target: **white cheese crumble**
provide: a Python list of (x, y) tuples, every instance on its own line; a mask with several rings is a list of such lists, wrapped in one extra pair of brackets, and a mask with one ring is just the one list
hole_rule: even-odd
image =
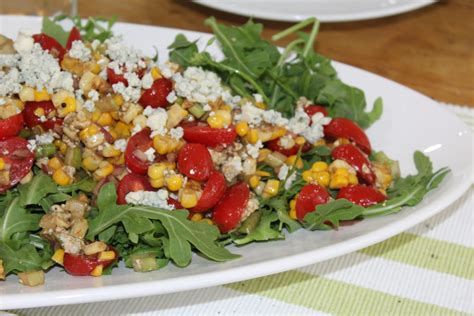
[(184, 133), (184, 131), (182, 127), (171, 128), (170, 133), (171, 137), (177, 140), (181, 139), (183, 137)]
[(285, 180), (288, 175), (289, 169), (289, 167), (285, 164), (283, 164), (280, 168), (279, 173), (278, 171), (278, 176), (279, 180)]
[(308, 127), (300, 134), (304, 137), (311, 143), (314, 143), (320, 139), (323, 138), (324, 134), (324, 130), (323, 126), (329, 124), (331, 120), (331, 118), (330, 117), (326, 117), (321, 113), (315, 113), (311, 118), (312, 124)]
[(87, 62), (87, 61), (91, 60), (91, 50), (85, 46), (83, 42), (81, 40), (77, 40), (72, 43), (72, 46), (68, 53), (70, 57), (77, 59), (78, 59), (83, 62)]
[(35, 150), (37, 146), (42, 145), (49, 144), (53, 143), (54, 139), (54, 133), (50, 131), (39, 135), (35, 135), (35, 138), (33, 139), (28, 140), (28, 142), (27, 146), (30, 151), (34, 151)]
[(144, 153), (148, 161), (153, 162), (155, 159), (155, 152), (156, 152), (154, 148), (151, 147), (144, 152)]
[(167, 202), (169, 195), (168, 191), (165, 189), (161, 189), (157, 191), (137, 191), (128, 193), (125, 198), (127, 203), (135, 205), (143, 205), (156, 207), (168, 210), (174, 209), (174, 207)]
[(168, 115), (165, 109), (161, 108), (158, 108), (154, 109), (150, 114), (148, 110), (147, 112), (148, 107), (147, 107), (144, 112), (145, 117), (146, 116), (145, 112), (149, 113), (146, 122), (146, 126), (148, 126), (152, 131), (151, 135), (152, 137), (159, 134), (160, 135), (165, 135), (167, 131), (166, 126)]
[(176, 67), (171, 67), (175, 64), (165, 63), (164, 64), (160, 64), (158, 67), (160, 71), (160, 72), (163, 76), (164, 77), (168, 79), (174, 76), (176, 72)]
[(268, 110), (268, 111), (258, 108), (248, 101), (247, 103), (242, 106), (241, 109), (242, 112), (240, 116), (234, 117), (238, 120), (246, 121), (249, 125), (254, 126), (259, 125), (262, 121), (272, 125), (281, 126), (285, 126), (288, 124), (288, 120), (282, 116), (279, 112), (272, 110)]
[(288, 126), (289, 130), (296, 134), (300, 134), (306, 130), (309, 126), (310, 122), (310, 118), (302, 108), (298, 108), (295, 113), (295, 116), (289, 120), (289, 124)]
[(167, 96), (166, 99), (169, 103), (173, 104), (177, 99), (177, 97), (175, 91), (171, 91)]
[(34, 34), (32, 30), (28, 28), (24, 28), (19, 30), (19, 32), (17, 37), (13, 45), (16, 51), (20, 54), (22, 54), (30, 52), (33, 48), (34, 43), (34, 39), (32, 37), (33, 33)]
[(248, 155), (255, 159), (258, 158), (259, 152), (260, 149), (263, 148), (263, 144), (260, 140), (255, 144), (247, 144), (246, 147)]
[(262, 95), (258, 94), (253, 94), (253, 95), (255, 102), (259, 103), (263, 102), (263, 98)]
[(178, 73), (173, 76), (175, 83), (176, 94), (179, 96), (184, 97), (193, 102), (206, 103), (211, 101), (215, 101), (225, 92), (221, 84), (221, 79), (213, 72), (204, 70), (198, 67), (188, 67), (182, 75)]
[(141, 84), (143, 89), (148, 89), (152, 87), (153, 82), (153, 78), (151, 74), (149, 73), (148, 73), (144, 75), (141, 80)]
[(212, 110), (211, 106), (209, 104), (205, 104), (203, 107), (203, 110), (208, 112)]
[(121, 66), (123, 66), (127, 71), (131, 72), (137, 69), (143, 62), (142, 60), (143, 56), (142, 52), (130, 46), (127, 46), (123, 41), (123, 37), (113, 37), (105, 41), (106, 46), (107, 44), (107, 49), (105, 52), (114, 62), (109, 63), (109, 68), (112, 68), (116, 74), (121, 74)]
[(114, 142), (114, 148), (121, 151), (121, 152), (125, 152), (127, 145), (127, 140), (125, 139), (119, 139)]
[(92, 112), (91, 113), (95, 111), (95, 105), (93, 101), (92, 100), (88, 100), (83, 103), (83, 108), (85, 108), (88, 112)]
[(226, 180), (230, 182), (243, 171), (243, 168), (241, 159), (239, 156), (235, 156), (228, 160), (222, 165), (222, 170), (224, 177), (225, 175)]
[(99, 100), (99, 95), (98, 91), (94, 90), (95, 89), (91, 89), (88, 94), (88, 98), (93, 101), (95, 102)]
[(137, 102), (141, 95), (141, 89), (133, 86), (129, 84), (128, 88), (125, 86), (123, 82), (119, 82), (112, 85), (112, 88), (114, 92), (119, 94), (123, 97), (126, 102), (127, 101)]

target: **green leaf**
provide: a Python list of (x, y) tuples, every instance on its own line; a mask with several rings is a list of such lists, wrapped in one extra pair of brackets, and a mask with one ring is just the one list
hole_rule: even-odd
[(178, 34), (175, 39), (175, 41), (167, 48), (172, 50), (169, 55), (170, 61), (177, 63), (184, 66), (188, 66), (193, 65), (193, 59), (196, 54), (198, 54), (198, 50), (196, 42), (189, 42), (186, 37), (182, 34)]
[(45, 197), (49, 194), (56, 193), (58, 192), (57, 186), (53, 181), (51, 177), (41, 171), (35, 175), (29, 183), (21, 185), (17, 188), (20, 194), (20, 201), (19, 201), (21, 205), (28, 205), (37, 204)]
[(0, 241), (8, 241), (13, 234), (23, 232), (31, 231), (35, 231), (39, 229), (39, 222), (42, 216), (43, 215), (37, 214), (32, 214), (28, 212), (21, 206), (20, 202), (20, 198), (16, 197), (9, 203), (4, 211), (3, 215), (0, 219)]
[(96, 181), (93, 178), (89, 177), (84, 177), (79, 181), (70, 185), (57, 187), (59, 191), (65, 193), (70, 193), (79, 191), (88, 192), (92, 192), (96, 185)]
[(55, 39), (64, 47), (65, 47), (69, 36), (69, 32), (67, 32), (57, 23), (51, 20), (47, 17), (43, 17), (42, 24), (42, 33), (43, 33)]
[(0, 257), (3, 261), (3, 265), (5, 274), (8, 274), (12, 272), (23, 272), (41, 270), (48, 268), (52, 265), (52, 261), (50, 260), (52, 253), (49, 243), (43, 243), (43, 250), (38, 250), (34, 245), (20, 241), (8, 241), (8, 242), (0, 240)]
[(244, 245), (254, 241), (266, 241), (278, 239), (283, 239), (284, 235), (279, 231), (272, 228), (272, 223), (276, 222), (279, 218), (277, 214), (273, 212), (268, 212), (262, 215), (258, 225), (254, 231), (244, 237), (240, 238), (233, 239), (233, 242), (238, 245)]
[(71, 198), (71, 196), (64, 193), (59, 192), (59, 193), (52, 194), (44, 198), (37, 203), (43, 208), (44, 212), (48, 212), (53, 205), (59, 203), (64, 202), (69, 199)]
[[(356, 205), (345, 199), (338, 199), (325, 204), (317, 205), (315, 211), (306, 214), (304, 218), (305, 228), (311, 230), (323, 229), (338, 228), (341, 220), (352, 220), (360, 216), (364, 212), (364, 208), (358, 205)], [(331, 222), (331, 226), (327, 225)]]

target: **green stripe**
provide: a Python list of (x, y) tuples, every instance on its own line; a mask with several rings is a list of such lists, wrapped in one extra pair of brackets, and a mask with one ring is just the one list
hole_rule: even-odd
[(259, 295), (296, 305), (327, 313), (341, 315), (466, 315), (456, 311), (431, 304), (421, 302), (400, 297), (334, 280), (327, 279), (323, 277), (309, 274), (301, 271), (295, 270), (275, 275), (226, 285), (226, 287), (242, 292)]
[(396, 261), (426, 269), (432, 270), (449, 274), (470, 280), (474, 280), (474, 248), (467, 247), (461, 245), (420, 236), (408, 233), (403, 233), (392, 238), (380, 243), (364, 249), (360, 250), (361, 253), (368, 255)]

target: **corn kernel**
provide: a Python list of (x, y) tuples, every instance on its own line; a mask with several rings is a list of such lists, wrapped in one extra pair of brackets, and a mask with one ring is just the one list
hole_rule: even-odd
[(264, 109), (265, 110), (267, 106), (264, 102), (257, 102), (256, 101), (255, 106), (261, 109)]
[(335, 176), (331, 177), (330, 186), (331, 189), (339, 189), (345, 187), (349, 184), (349, 182), (348, 178), (340, 175), (333, 175)]
[(348, 177), (349, 173), (347, 169), (343, 168), (337, 168), (335, 172), (334, 173), (335, 176), (339, 175), (340, 176)]
[(165, 178), (165, 183), (167, 188), (171, 191), (177, 191), (180, 189), (181, 189), (183, 183), (183, 179), (181, 175), (175, 174), (177, 175), (172, 175)]
[(124, 101), (123, 97), (119, 94), (115, 95), (114, 94), (113, 100), (116, 105), (120, 107), (121, 106), (123, 105)]
[(258, 139), (258, 130), (253, 128), (249, 130), (246, 136), (247, 141), (252, 144), (258, 143), (256, 142), (260, 139)]
[(222, 110), (219, 110), (215, 111), (215, 116), (219, 116), (222, 117), (224, 124), (224, 126), (229, 125), (232, 123), (232, 117), (230, 111)]
[(51, 97), (48, 92), (44, 89), (40, 91), (39, 91), (35, 89), (34, 92), (34, 101), (36, 102), (47, 101), (51, 100)]
[(349, 174), (348, 178), (349, 182), (349, 184), (353, 184), (352, 185), (358, 184), (358, 180), (357, 176), (353, 174)]
[(99, 253), (98, 260), (102, 261), (111, 260), (115, 259), (115, 255), (116, 256), (114, 251), (103, 251)]
[(107, 158), (120, 156), (121, 155), (121, 151), (117, 149), (112, 145), (107, 145), (103, 148), (102, 153), (102, 155)]
[(117, 111), (111, 111), (110, 114), (114, 120), (118, 120), (120, 119), (119, 114)]
[(83, 141), (92, 136), (96, 135), (100, 131), (97, 125), (93, 124), (92, 124), (80, 131), (79, 136)]
[(272, 175), (269, 172), (261, 170), (257, 170), (255, 174), (258, 176), (263, 177), (269, 177)]
[(159, 178), (161, 179), (150, 179), (150, 183), (153, 188), (157, 188), (158, 189), (164, 187), (165, 183), (164, 185), (164, 178)]
[(235, 129), (236, 129), (236, 133), (241, 137), (243, 137), (248, 134), (249, 128), (248, 123), (244, 121), (240, 121), (242, 122), (237, 123)]
[(272, 130), (271, 136), (269, 140), (273, 140), (284, 136), (286, 133), (286, 129), (281, 127), (277, 127)]
[(62, 248), (56, 250), (51, 258), (51, 260), (61, 265), (63, 265), (64, 259), (64, 253), (65, 253), (64, 249), (60, 249)]
[(115, 126), (114, 129), (118, 136), (118, 138), (126, 138), (130, 137), (131, 133), (130, 132), (130, 126), (127, 124), (123, 122), (119, 121)]
[(54, 170), (60, 169), (63, 165), (61, 161), (56, 157), (52, 157), (48, 162), (48, 167)]
[(102, 275), (103, 271), (103, 265), (99, 265), (97, 266), (91, 271), (90, 275), (96, 277), (98, 277)]
[(34, 114), (35, 116), (40, 117), (44, 116), (45, 114), (45, 112), (43, 108), (41, 107), (37, 107), (39, 108), (35, 109)]
[(290, 210), (296, 209), (296, 199), (292, 199), (290, 202)]
[(346, 138), (338, 138), (335, 143), (338, 145), (343, 145), (348, 144), (351, 142)]
[(290, 166), (294, 166), (299, 169), (303, 168), (304, 165), (302, 159), (297, 157), (297, 155), (291, 155), (293, 156), (289, 156), (286, 160), (285, 163)]
[(294, 220), (297, 220), (296, 209), (291, 209), (289, 212), (289, 217)]
[(95, 171), (94, 172), (94, 176), (97, 180), (105, 178), (111, 174), (114, 170), (114, 166), (107, 161), (104, 161), (99, 164), (99, 168)]
[(152, 67), (151, 71), (151, 75), (154, 80), (156, 80), (162, 78), (161, 72), (160, 72), (159, 68), (156, 67)]
[(325, 171), (328, 169), (328, 164), (324, 162), (320, 161), (313, 163), (311, 170), (314, 172), (318, 172)]
[(71, 184), (73, 180), (63, 169), (58, 169), (53, 172), (53, 176), (52, 177), (55, 182), (59, 185), (61, 186), (65, 186)]
[(279, 189), (280, 181), (275, 179), (272, 179), (268, 180), (264, 188), (262, 196), (266, 198), (276, 196), (278, 193)]
[(98, 157), (88, 156), (90, 157), (85, 157), (82, 161), (82, 167), (86, 170), (91, 172), (96, 171), (99, 167), (101, 161)]
[(330, 181), (330, 176), (329, 172), (325, 171), (321, 171), (319, 172), (313, 173), (314, 180), (320, 185), (326, 187), (329, 185)]
[(214, 223), (211, 219), (207, 218), (202, 219), (201, 221), (206, 223), (210, 225), (213, 225)]
[(224, 105), (223, 105), (219, 108), (222, 110), (230, 113), (232, 110), (231, 106), (230, 106), (226, 104)]
[(0, 158), (0, 170), (3, 170), (5, 167), (5, 162), (3, 158)]
[(102, 113), (97, 121), (98, 124), (102, 126), (108, 126), (112, 125), (113, 121), (113, 119), (110, 113)]
[(198, 221), (202, 220), (203, 218), (202, 214), (200, 213), (194, 213), (191, 217), (191, 221), (197, 222)]
[(314, 147), (326, 145), (326, 141), (323, 139), (321, 139), (317, 141), (313, 144)]
[(224, 118), (223, 116), (216, 114), (209, 117), (208, 116), (207, 122), (211, 128), (224, 128), (225, 123)]
[(167, 168), (166, 164), (164, 163), (157, 163), (150, 165), (148, 168), (148, 176), (152, 179), (160, 179), (164, 177), (164, 173)]
[(161, 155), (164, 155), (172, 152), (176, 150), (177, 150), (178, 146), (180, 143), (176, 140), (168, 136), (156, 135), (153, 139), (153, 146), (156, 151)]
[(95, 74), (99, 74), (101, 70), (100, 65), (96, 63), (94, 63), (91, 67), (90, 71)]
[(24, 102), (33, 101), (35, 100), (34, 93), (34, 89), (30, 87), (26, 86), (23, 86), (19, 93), (19, 96), (20, 100)]
[(260, 177), (256, 175), (252, 175), (254, 176), (251, 176), (249, 180), (249, 184), (252, 189), (255, 189), (260, 183)]
[(295, 143), (300, 146), (305, 144), (306, 143), (306, 139), (303, 137), (300, 136), (295, 138)]
[(70, 96), (69, 96), (64, 99), (64, 100), (60, 105), (57, 110), (58, 116), (62, 118), (63, 117), (67, 116), (67, 114), (71, 113), (76, 111), (76, 101), (74, 97)]
[(102, 113), (100, 110), (95, 110), (92, 114), (91, 120), (94, 122), (97, 122), (99, 119)]
[(313, 181), (314, 180), (312, 171), (310, 170), (306, 170), (302, 172), (302, 177), (304, 181), (309, 182)]
[(196, 193), (192, 190), (188, 189), (184, 189), (179, 198), (179, 201), (184, 208), (191, 208), (197, 205), (198, 200), (197, 197)]
[(264, 161), (271, 152), (271, 150), (266, 148), (262, 149), (259, 150), (259, 154), (257, 160), (259, 162), (260, 162)]

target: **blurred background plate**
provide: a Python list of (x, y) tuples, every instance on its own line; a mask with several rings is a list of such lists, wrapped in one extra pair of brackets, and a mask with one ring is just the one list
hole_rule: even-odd
[(415, 10), (436, 2), (429, 0), (321, 0), (218, 0), (197, 0), (194, 2), (219, 10), (240, 15), (272, 20), (295, 22), (303, 20), (310, 17), (316, 17), (323, 22), (338, 22), (362, 20), (389, 16)]

